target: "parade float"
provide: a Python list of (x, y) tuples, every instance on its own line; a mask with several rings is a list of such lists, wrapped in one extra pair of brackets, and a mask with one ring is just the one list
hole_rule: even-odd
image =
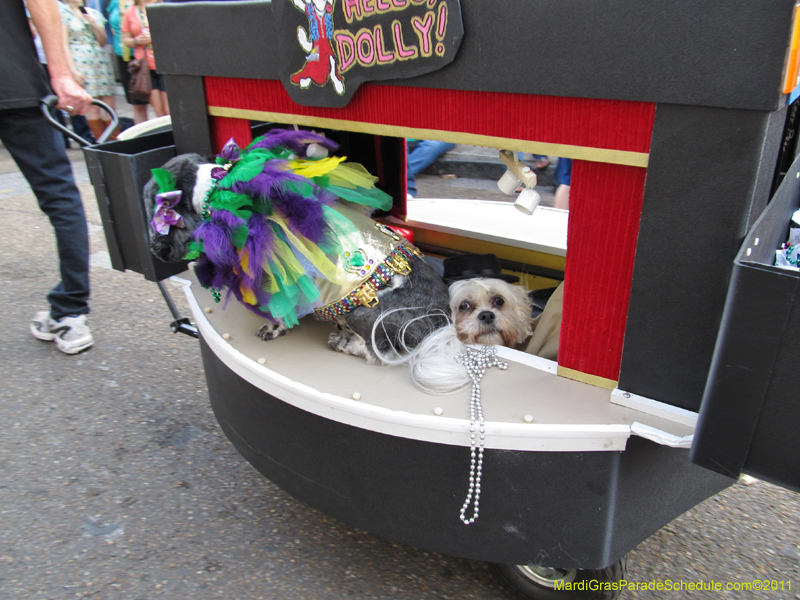
[[(800, 166), (793, 164), (796, 113), (789, 96), (797, 81), (797, 29), (792, 0), (765, 3), (613, 0), (603, 4), (458, 0), (279, 0), (167, 3), (148, 8), (159, 72), (165, 73), (172, 115), (170, 129), (86, 149), (114, 269), (138, 271), (156, 283), (176, 274), (185, 282), (192, 318), (174, 317), (173, 330), (199, 334), (210, 400), (220, 426), (237, 450), (260, 472), (304, 503), (376, 535), (422, 548), (492, 563), (508, 584), (535, 599), (588, 579), (613, 584), (624, 576), (625, 554), (674, 518), (733, 483), (742, 472), (800, 490), (800, 452), (793, 442), (800, 415), (792, 384), (800, 319), (794, 309), (800, 273), (772, 265), (800, 201)], [(235, 301), (218, 304), (184, 264), (163, 264), (148, 252), (148, 221), (141, 194), (152, 170), (179, 153), (217, 154), (231, 137), (242, 146), (274, 127), (309, 129), (336, 140), (340, 154), (364, 165), (393, 199), (392, 207), (374, 218), (412, 232), (415, 245), (432, 261), (466, 252), (491, 253), (531, 291), (565, 285), (557, 362), (505, 347), (497, 351), (507, 370), (488, 369), (480, 384), (485, 431), (479, 517), (469, 524), (459, 519), (470, 472), (470, 391), (440, 397), (416, 390), (403, 366), (376, 366), (326, 347), (331, 325), (306, 318), (291, 334), (266, 342), (253, 336), (261, 318)], [(540, 206), (527, 215), (508, 203), (455, 199), (407, 199), (404, 152), (408, 137), (496, 148), (524, 188), (536, 189), (513, 155), (523, 152), (573, 159), (569, 212)], [(616, 597), (610, 584), (600, 591), (560, 592), (565, 597)]]

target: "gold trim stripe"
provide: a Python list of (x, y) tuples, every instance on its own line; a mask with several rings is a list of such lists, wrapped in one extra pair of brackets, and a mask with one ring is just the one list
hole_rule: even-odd
[(548, 143), (440, 130), (414, 128), (311, 116), (210, 106), (207, 113), (211, 116), (244, 119), (258, 121), (273, 122), (373, 134), (420, 139), (432, 139), (459, 144), (477, 145), (589, 161), (647, 168), (650, 154), (637, 152)]
[(575, 370), (564, 367), (559, 365), (557, 368), (557, 374), (560, 376), (602, 388), (612, 390), (617, 387), (617, 381), (593, 375), (588, 374)]

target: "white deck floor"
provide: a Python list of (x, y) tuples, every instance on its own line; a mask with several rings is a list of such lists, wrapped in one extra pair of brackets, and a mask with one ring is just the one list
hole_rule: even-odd
[[(469, 446), (469, 389), (447, 396), (433, 396), (419, 391), (412, 385), (406, 368), (369, 365), (362, 359), (334, 352), (328, 348), (326, 341), (334, 327), (307, 317), (285, 336), (266, 343), (253, 335), (263, 320), (232, 299), (224, 310), (222, 303), (215, 304), (210, 293), (196, 283), (193, 273), (187, 272), (186, 279), (194, 283), (186, 289), (194, 320), (204, 338), (216, 355), (232, 370), (256, 387), (302, 409), (336, 421), (392, 435), (439, 443)], [(611, 391), (557, 376), (555, 363), (508, 349), (501, 349), (503, 358), (509, 362), (508, 370), (488, 369), (482, 383), (483, 408), (486, 420), (486, 443), (488, 448), (542, 451), (584, 451), (623, 450), (632, 430), (652, 428), (664, 434), (643, 434), (651, 439), (660, 437), (673, 444), (693, 433), (692, 414), (670, 416), (671, 408), (661, 404), (662, 416), (623, 406), (611, 402)], [(524, 421), (525, 414), (533, 417), (531, 424)], [(443, 410), (439, 417), (433, 411), (438, 408)], [(361, 400), (352, 399), (357, 392)]]

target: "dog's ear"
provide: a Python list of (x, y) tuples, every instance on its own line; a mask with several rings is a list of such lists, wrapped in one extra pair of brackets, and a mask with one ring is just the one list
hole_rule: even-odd
[(529, 316), (532, 309), (532, 300), (528, 290), (520, 285), (516, 285), (508, 283), (506, 285), (507, 292), (514, 296), (518, 304), (526, 310)]
[(514, 315), (512, 322), (515, 327), (516, 339), (516, 343), (520, 343), (532, 334), (531, 325), (532, 300), (527, 290), (523, 287), (503, 282), (509, 297), (513, 297), (513, 302), (508, 303)]

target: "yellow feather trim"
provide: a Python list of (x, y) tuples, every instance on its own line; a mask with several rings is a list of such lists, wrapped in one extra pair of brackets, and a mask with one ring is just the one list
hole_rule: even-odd
[(249, 261), (250, 255), (249, 251), (245, 248), (239, 251), (240, 262), (243, 272), (249, 274)]
[(330, 281), (336, 281), (341, 277), (334, 263), (330, 261), (323, 251), (316, 245), (304, 238), (299, 237), (291, 231), (285, 221), (276, 215), (273, 215), (272, 220), (281, 227), (291, 245), (299, 251), (319, 270), (323, 277)]
[(256, 305), (257, 301), (256, 296), (251, 289), (240, 286), (240, 291), (242, 295), (242, 301), (247, 304), (252, 305)]
[(320, 160), (297, 160), (289, 161), (289, 165), (292, 171), (297, 174), (309, 178), (314, 178), (324, 176), (336, 168), (346, 157), (328, 157)]
[(330, 185), (334, 185), (350, 189), (361, 188), (374, 188), (378, 178), (372, 175), (361, 165), (357, 163), (346, 163), (338, 165), (336, 169), (329, 174), (329, 179)]

